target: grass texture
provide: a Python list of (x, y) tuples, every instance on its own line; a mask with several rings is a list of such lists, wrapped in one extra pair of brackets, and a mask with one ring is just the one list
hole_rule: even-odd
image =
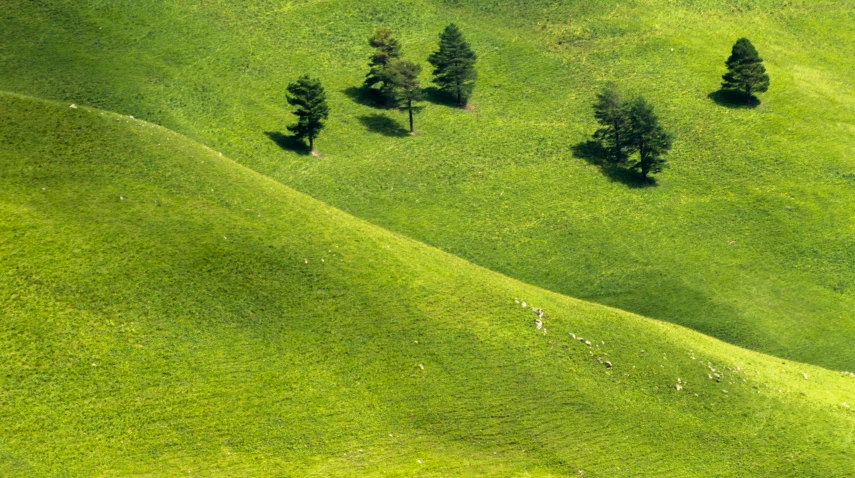
[[(844, 46), (852, 44), (853, 7), (849, 2), (745, 0), (673, 2), (662, 0), (607, 2), (384, 0), (354, 1), (121, 1), (12, 1), (0, 23), (0, 89), (103, 108), (160, 124), (220, 151), (258, 172), (363, 219), (507, 275), (556, 292), (673, 322), (748, 348), (833, 369), (855, 369), (855, 220), (855, 104), (852, 99), (855, 59)], [(405, 114), (364, 104), (356, 90), (367, 70), (367, 36), (380, 25), (398, 32), (407, 58), (422, 62), (435, 47), (439, 31), (451, 21), (458, 22), (479, 55), (479, 79), (470, 111), (452, 108), (434, 94), (416, 118), (417, 137), (404, 135)], [(657, 177), (657, 187), (641, 188), (634, 177), (600, 168), (576, 149), (595, 128), (590, 107), (595, 92), (608, 80), (653, 101), (664, 125), (677, 136), (669, 170)], [(290, 120), (284, 87), (303, 72), (320, 77), (327, 88), (332, 109), (330, 124), (317, 143), (324, 158), (311, 157), (281, 136)], [(750, 109), (716, 92), (731, 45), (740, 36), (749, 36), (765, 60), (773, 85)]]
[[(0, 298), (0, 475), (9, 477), (96, 476), (513, 476), (524, 477), (591, 476), (845, 476), (853, 468), (855, 377), (742, 349), (687, 329), (538, 289), (364, 222), (235, 163), (220, 153), (161, 127), (122, 115), (4, 94), (0, 96)], [(546, 311), (539, 330), (533, 305)]]

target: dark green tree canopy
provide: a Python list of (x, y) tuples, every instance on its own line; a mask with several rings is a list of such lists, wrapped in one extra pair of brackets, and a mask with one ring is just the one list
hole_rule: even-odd
[(601, 126), (594, 134), (594, 138), (604, 144), (612, 154), (612, 160), (618, 164), (623, 163), (626, 159), (628, 143), (625, 133), (628, 125), (628, 112), (621, 93), (614, 84), (608, 84), (601, 92), (596, 95), (596, 101), (594, 105), (594, 115)]
[(673, 140), (671, 135), (661, 126), (651, 104), (646, 101), (642, 96), (633, 99), (628, 106), (628, 140), (633, 150), (638, 152), (639, 160), (630, 167), (640, 170), (643, 181), (647, 182), (647, 174), (660, 172), (666, 165), (666, 160), (661, 157), (671, 149)]
[(374, 53), (370, 56), (369, 63), (370, 69), (366, 76), (364, 84), (367, 87), (379, 86), (383, 90), (389, 91), (389, 86), (384, 71), (387, 65), (393, 60), (400, 58), (401, 54), (401, 47), (399, 42), (387, 28), (380, 28), (368, 40), (370, 46), (375, 49)]
[(752, 93), (758, 93), (767, 91), (770, 83), (769, 77), (757, 51), (750, 41), (746, 38), (741, 38), (734, 44), (731, 55), (726, 61), (728, 72), (722, 76), (722, 89), (742, 90), (746, 95), (746, 101), (750, 103)]
[(414, 135), (413, 116), (413, 102), (421, 99), (421, 88), (419, 78), (422, 69), (421, 65), (416, 64), (406, 60), (396, 59), (389, 63), (386, 70), (387, 77), (392, 87), (396, 97), (409, 112), (410, 133)]
[(459, 106), (465, 105), (472, 92), (477, 75), (475, 68), (477, 57), (465, 40), (462, 33), (455, 24), (449, 24), (440, 35), (439, 50), (429, 55), (428, 62), (434, 67), (433, 76), (433, 81), (442, 90), (455, 96)]
[(314, 140), (324, 127), (324, 121), (328, 118), (329, 110), (324, 89), (319, 79), (312, 79), (308, 75), (304, 75), (295, 82), (288, 85), (287, 90), (287, 102), (294, 107), (293, 114), (297, 116), (297, 122), (286, 127), (298, 139), (308, 138), (310, 150), (314, 150)]

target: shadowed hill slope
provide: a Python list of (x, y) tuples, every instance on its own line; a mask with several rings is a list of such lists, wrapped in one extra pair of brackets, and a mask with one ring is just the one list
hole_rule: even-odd
[[(3, 476), (568, 476), (583, 470), (586, 476), (843, 476), (854, 467), (851, 452), (855, 413), (842, 402), (855, 403), (855, 378), (743, 350), (682, 328), (561, 296), (514, 280), (363, 222), (234, 163), (218, 153), (162, 128), (124, 116), (2, 94), (0, 98), (0, 374), (0, 472)], [(546, 310), (541, 330), (535, 326), (531, 305)]]
[[(848, 2), (747, 0), (734, 1), (520, 2), (423, 0), (170, 2), (11, 2), (0, 23), (0, 88), (124, 112), (179, 131), (274, 179), (357, 216), (505, 274), (554, 291), (678, 323), (752, 349), (837, 369), (855, 369), (855, 271), (851, 258), (855, 256), (855, 136), (855, 61), (851, 55), (853, 6)], [(399, 34), (407, 57), (421, 62), (435, 46), (437, 33), (450, 21), (458, 22), (479, 55), (479, 80), (470, 112), (431, 103), (416, 119), (418, 137), (401, 137), (402, 114), (368, 107), (351, 93), (364, 77), (369, 50), (365, 39), (377, 26), (386, 25)], [(677, 139), (669, 170), (658, 176), (657, 188), (637, 188), (631, 177), (608, 174), (572, 152), (594, 129), (590, 107), (595, 91), (608, 80), (646, 95)], [(331, 124), (317, 143), (325, 159), (309, 157), (280, 135), (290, 120), (284, 97), (285, 84), (305, 72), (324, 78), (332, 108)], [(733, 40), (748, 35), (759, 49), (773, 82), (754, 109), (732, 108), (716, 93)]]

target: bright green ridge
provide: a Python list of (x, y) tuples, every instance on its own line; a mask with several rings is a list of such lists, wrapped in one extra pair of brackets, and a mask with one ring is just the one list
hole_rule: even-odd
[[(737, 348), (686, 329), (573, 299), (527, 285), (361, 221), (247, 169), (208, 148), (158, 126), (111, 113), (0, 94), (0, 382), (0, 475), (5, 477), (92, 476), (517, 476), (524, 477), (571, 476), (581, 470), (589, 477), (646, 476), (843, 476), (855, 467), (852, 451), (855, 410), (855, 378)], [(543, 331), (536, 328), (530, 306), (544, 307)], [(571, 332), (593, 343), (589, 346), (569, 336)]]
[[(317, 1), (67, 1), (35, 2), (19, 0), (9, 3), (0, 22), (0, 88), (120, 111), (179, 131), (266, 175), (357, 216), (505, 274), (554, 291), (678, 323), (752, 349), (837, 369), (855, 369), (855, 220), (855, 120), (853, 4), (846, 2), (747, 0), (674, 2), (662, 0), (606, 2), (383, 0), (321, 2)], [(416, 119), (417, 137), (406, 137), (404, 113), (378, 110), (355, 102), (345, 91), (361, 84), (367, 69), (368, 35), (383, 24), (400, 34), (406, 57), (422, 62), (436, 46), (438, 32), (452, 20), (460, 25), (479, 56), (479, 79), (470, 112), (431, 103)], [(595, 93), (607, 80), (643, 94), (656, 105), (663, 124), (677, 136), (669, 170), (658, 176), (658, 187), (641, 189), (605, 175), (570, 150), (595, 130), (590, 106)], [(281, 150), (264, 132), (283, 132), (291, 120), (285, 100), (285, 85), (304, 72), (323, 78), (333, 108), (330, 123), (317, 143), (323, 159)], [(730, 109), (706, 97), (718, 87), (733, 41), (748, 35), (764, 58), (773, 84), (757, 109)]]

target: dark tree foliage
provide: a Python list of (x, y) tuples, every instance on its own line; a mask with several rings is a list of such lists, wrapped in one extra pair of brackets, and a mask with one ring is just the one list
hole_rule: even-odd
[(746, 93), (746, 102), (750, 104), (752, 93), (760, 93), (768, 90), (770, 80), (757, 51), (750, 41), (746, 38), (741, 38), (733, 46), (731, 55), (726, 62), (728, 72), (723, 75), (722, 89), (740, 90)]
[(410, 134), (414, 134), (413, 117), (413, 102), (421, 99), (421, 95), (422, 91), (418, 77), (421, 72), (422, 67), (409, 61), (400, 59), (390, 62), (386, 69), (387, 77), (392, 87), (396, 97), (402, 104), (403, 108), (407, 109), (409, 114)]
[(295, 107), (293, 114), (297, 116), (297, 123), (288, 126), (287, 128), (298, 139), (308, 138), (310, 150), (314, 151), (314, 140), (324, 127), (324, 122), (328, 117), (329, 110), (324, 89), (319, 79), (312, 79), (308, 75), (304, 75), (295, 82), (288, 85), (287, 90), (287, 101), (290, 105)]
[(628, 123), (628, 111), (621, 94), (613, 84), (608, 84), (601, 92), (596, 95), (597, 99), (593, 107), (595, 117), (602, 127), (594, 133), (594, 138), (602, 143), (612, 154), (612, 159), (617, 165), (622, 163), (626, 160), (627, 150), (627, 144), (626, 131)]
[(374, 53), (370, 57), (369, 65), (370, 69), (364, 82), (364, 86), (370, 88), (375, 86), (379, 87), (381, 91), (387, 94), (392, 91), (385, 73), (385, 69), (390, 62), (401, 57), (401, 47), (399, 41), (393, 37), (391, 31), (385, 28), (380, 28), (368, 40), (371, 47), (375, 49)]
[(639, 160), (630, 167), (640, 171), (643, 180), (646, 184), (648, 174), (660, 172), (666, 165), (666, 161), (662, 156), (672, 148), (672, 135), (664, 130), (653, 110), (653, 106), (647, 102), (644, 98), (639, 96), (633, 99), (628, 106), (628, 124), (627, 139), (633, 150), (638, 152)]
[(449, 24), (440, 35), (439, 50), (429, 55), (428, 62), (434, 67), (433, 76), (433, 82), (442, 90), (456, 97), (458, 105), (464, 106), (471, 94), (477, 77), (477, 73), (474, 67), (477, 57), (465, 40), (462, 33), (455, 24)]

